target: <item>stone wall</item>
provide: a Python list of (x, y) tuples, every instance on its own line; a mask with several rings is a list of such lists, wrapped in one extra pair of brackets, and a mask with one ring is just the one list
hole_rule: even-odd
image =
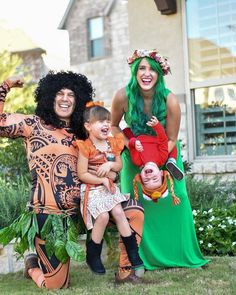
[[(65, 27), (68, 30), (70, 42), (70, 62), (72, 70), (85, 74), (92, 82), (95, 89), (96, 99), (105, 101), (106, 106), (110, 107), (112, 98), (115, 92), (126, 84), (129, 78), (129, 67), (126, 62), (126, 57), (129, 53), (128, 51), (129, 43), (128, 18), (127, 3), (121, 1), (107, 0), (98, 0), (94, 1), (86, 0), (82, 0), (78, 1), (75, 1), (66, 20)], [(106, 56), (105, 58), (90, 60), (88, 58), (88, 43), (87, 20), (91, 17), (104, 16), (105, 22), (105, 32)]]
[(10, 244), (4, 247), (1, 244), (0, 247), (0, 274), (4, 274), (14, 272), (16, 272), (23, 269), (24, 267), (24, 260), (22, 259), (17, 260), (16, 253), (15, 253), (13, 248), (13, 244), (10, 243)]

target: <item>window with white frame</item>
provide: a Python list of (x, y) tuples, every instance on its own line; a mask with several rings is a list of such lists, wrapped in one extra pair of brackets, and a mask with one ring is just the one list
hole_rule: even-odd
[(105, 55), (104, 36), (104, 28), (103, 17), (95, 17), (97, 18), (92, 18), (88, 20), (88, 24), (89, 42), (89, 57), (92, 58), (97, 58), (101, 57)]
[(187, 29), (189, 64), (189, 73), (192, 103), (194, 110), (195, 147), (195, 152), (196, 156), (228, 155), (236, 155), (236, 0), (186, 0)]

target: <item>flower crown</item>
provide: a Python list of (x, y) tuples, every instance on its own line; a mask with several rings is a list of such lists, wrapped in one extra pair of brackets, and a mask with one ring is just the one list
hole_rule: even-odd
[(167, 75), (170, 71), (171, 74), (170, 65), (167, 58), (163, 56), (158, 53), (157, 49), (150, 50), (142, 49), (137, 49), (139, 50), (135, 50), (132, 56), (128, 57), (127, 60), (128, 64), (131, 65), (135, 60), (139, 58), (148, 57), (153, 59), (160, 64), (161, 67), (163, 72), (163, 75)]

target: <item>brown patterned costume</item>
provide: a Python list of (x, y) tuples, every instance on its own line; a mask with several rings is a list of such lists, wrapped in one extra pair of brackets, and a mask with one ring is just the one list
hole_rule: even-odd
[[(46, 126), (40, 118), (34, 115), (10, 114), (2, 113), (4, 101), (0, 101), (1, 114), (0, 119), (0, 136), (11, 138), (23, 137), (26, 150), (29, 168), (32, 176), (32, 191), (30, 199), (30, 206), (43, 208), (45, 209), (38, 209), (37, 213), (39, 228), (42, 228), (47, 216), (49, 209), (58, 213), (63, 209), (67, 209), (76, 208), (80, 195), (79, 187), (80, 183), (77, 174), (77, 152), (72, 143), (74, 136), (64, 129), (56, 129), (51, 126)], [(41, 240), (39, 235), (35, 241), (35, 246), (45, 278), (45, 286), (48, 288), (58, 288), (67, 287), (68, 281), (69, 261), (63, 266), (58, 259), (53, 255), (50, 259), (47, 256), (44, 245), (45, 241)], [(0, 96), (4, 97), (6, 93), (5, 89), (0, 86)]]
[[(37, 218), (40, 230), (46, 220), (50, 210), (58, 213), (63, 209), (73, 209), (77, 210), (80, 193), (79, 187), (80, 182), (77, 176), (77, 151), (72, 143), (75, 136), (65, 129), (57, 129), (52, 126), (46, 125), (37, 115), (9, 114), (3, 112), (5, 98), (7, 93), (10, 89), (5, 82), (0, 87), (0, 137), (16, 138), (23, 137), (29, 166), (32, 177), (32, 191), (30, 199), (30, 203), (34, 208), (40, 206), (40, 209), (34, 209), (37, 213)], [(64, 288), (68, 287), (69, 277), (69, 259), (64, 265), (53, 255), (50, 259), (45, 251), (45, 241), (41, 239), (39, 234), (35, 240), (35, 247), (44, 276), (44, 279), (41, 286), (51, 289), (54, 288)], [(130, 224), (131, 228), (136, 234), (137, 241), (140, 242), (141, 238), (143, 222), (143, 209), (135, 201), (131, 200), (125, 204), (125, 212)], [(120, 256), (120, 267), (124, 269), (130, 265), (124, 245), (120, 242), (121, 253)]]

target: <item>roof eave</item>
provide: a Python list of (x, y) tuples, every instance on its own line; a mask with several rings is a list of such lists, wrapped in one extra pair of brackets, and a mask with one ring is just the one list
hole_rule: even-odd
[(74, 2), (74, 0), (70, 0), (65, 12), (60, 23), (58, 27), (58, 29), (62, 29), (61, 30), (65, 29), (65, 23), (71, 8)]
[(35, 48), (34, 48), (23, 50), (25, 49), (19, 50), (15, 50), (9, 51), (13, 54), (18, 54), (25, 53), (23, 54), (28, 53), (34, 53), (32, 52), (42, 54), (46, 54), (46, 50), (43, 49), (39, 47)]

